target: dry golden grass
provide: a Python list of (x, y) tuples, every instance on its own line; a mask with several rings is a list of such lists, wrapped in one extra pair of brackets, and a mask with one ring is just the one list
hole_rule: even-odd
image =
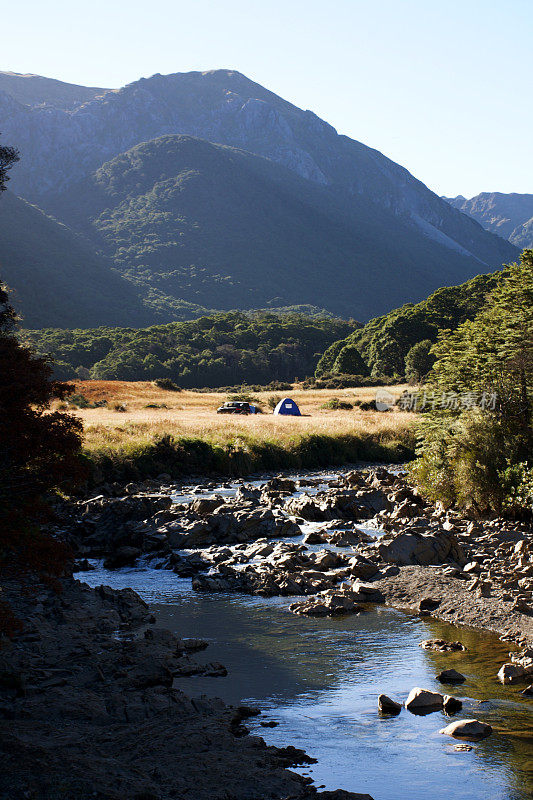
[[(276, 392), (280, 397), (287, 393), (296, 401), (302, 413), (303, 417), (282, 417), (271, 414), (267, 401), (273, 392), (253, 393), (254, 398), (262, 404), (266, 413), (248, 416), (216, 414), (216, 409), (227, 397), (220, 393), (171, 392), (159, 389), (149, 382), (93, 381), (77, 381), (75, 390), (92, 402), (105, 400), (108, 406), (92, 409), (77, 409), (72, 412), (84, 421), (85, 433), (85, 445), (89, 451), (103, 448), (118, 449), (134, 442), (152, 442), (154, 437), (169, 434), (175, 437), (197, 437), (214, 444), (226, 444), (242, 438), (269, 441), (282, 445), (311, 434), (334, 436), (345, 434), (369, 434), (378, 439), (391, 439), (413, 427), (413, 415), (396, 410), (386, 413), (355, 409), (347, 411), (323, 409), (322, 405), (334, 397), (351, 402), (355, 400), (368, 401), (375, 398), (376, 389), (371, 387), (334, 390), (303, 390), (296, 385), (291, 392)], [(402, 385), (388, 388), (397, 398), (406, 387)], [(114, 410), (114, 405), (123, 405), (127, 410), (122, 412)], [(168, 408), (145, 408), (152, 404)]]

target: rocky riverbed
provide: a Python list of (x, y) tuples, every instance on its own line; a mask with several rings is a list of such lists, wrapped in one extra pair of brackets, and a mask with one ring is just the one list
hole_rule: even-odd
[(109, 569), (135, 565), (140, 560), (192, 579), (195, 591), (234, 591), (267, 596), (306, 596), (293, 605), (294, 612), (320, 615), (364, 612), (365, 604), (379, 602), (435, 616), (447, 621), (492, 631), (527, 648), (533, 644), (533, 540), (531, 524), (494, 519), (471, 520), (450, 509), (427, 504), (401, 475), (382, 468), (346, 471), (336, 475), (294, 479), (281, 476), (251, 484), (206, 484), (193, 487), (160, 487), (156, 494), (148, 486), (129, 485), (127, 494), (115, 498), (113, 487), (78, 504), (75, 525), (67, 524), (64, 532), (76, 552), (80, 569), (90, 565), (84, 560), (100, 556)]
[[(318, 618), (363, 615), (379, 604), (495, 632), (521, 647), (500, 674), (501, 683), (528, 683), (533, 671), (533, 542), (529, 525), (498, 520), (468, 520), (451, 510), (428, 505), (399, 473), (378, 468), (327, 475), (278, 476), (255, 481), (175, 486), (164, 477), (141, 485), (103, 486), (91, 496), (57, 509), (61, 522), (54, 532), (67, 540), (75, 552), (78, 570), (91, 570), (96, 558), (114, 571), (140, 564), (175, 573), (178, 579), (188, 578), (198, 594), (227, 592), (264, 597), (293, 597), (290, 608), (295, 614)], [(307, 779), (287, 769), (308, 758), (294, 749), (267, 747), (260, 737), (245, 734), (248, 710), (231, 707), (213, 699), (191, 700), (182, 682), (188, 677), (225, 675), (224, 665), (197, 659), (203, 643), (180, 638), (155, 624), (146, 606), (134, 592), (91, 589), (66, 578), (60, 595), (42, 587), (22, 598), (7, 581), (3, 595), (25, 621), (24, 631), (2, 650), (2, 715), (11, 721), (9, 733), (2, 734), (7, 769), (0, 778), (1, 797), (199, 798), (305, 798), (317, 795)], [(362, 795), (325, 793), (321, 797), (353, 798)]]

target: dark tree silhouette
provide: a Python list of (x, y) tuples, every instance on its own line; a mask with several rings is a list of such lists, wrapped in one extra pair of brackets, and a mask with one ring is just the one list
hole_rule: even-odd
[[(49, 509), (47, 501), (53, 491), (65, 488), (81, 477), (82, 471), (80, 456), (82, 426), (80, 421), (70, 415), (48, 409), (52, 400), (65, 398), (71, 391), (71, 386), (53, 380), (51, 366), (47, 358), (37, 355), (16, 337), (18, 319), (10, 303), (7, 288), (0, 282), (0, 566), (51, 575), (60, 573), (65, 563), (65, 550), (53, 539), (40, 531), (39, 525), (47, 516)], [(5, 188), (6, 172), (19, 157), (14, 148), (0, 146), (0, 190)]]

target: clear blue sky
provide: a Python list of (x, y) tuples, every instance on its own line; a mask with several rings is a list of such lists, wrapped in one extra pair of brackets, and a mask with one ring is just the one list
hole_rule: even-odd
[(310, 108), (342, 132), (384, 152), (440, 194), (470, 196), (481, 191), (533, 192), (533, 93), (531, 45), (533, 38), (533, 3), (529, 0), (269, 0), (53, 0), (21, 0), (10, 5), (2, 40), (0, 69), (35, 73), (85, 85), (116, 87), (151, 74), (222, 68), (236, 69), (303, 108)]

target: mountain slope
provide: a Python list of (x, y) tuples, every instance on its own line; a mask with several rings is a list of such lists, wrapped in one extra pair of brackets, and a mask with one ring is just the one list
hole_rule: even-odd
[(237, 72), (217, 70), (152, 76), (107, 93), (72, 110), (32, 108), (16, 103), (12, 97), (0, 96), (0, 115), (5, 140), (17, 145), (25, 157), (13, 178), (13, 188), (20, 194), (46, 208), (48, 197), (94, 171), (106, 161), (135, 145), (168, 134), (181, 133), (245, 149), (280, 163), (313, 183), (331, 188), (340, 203), (354, 196), (390, 211), (411, 225), (413, 240), (433, 239), (454, 254), (459, 253), (479, 260), (479, 272), (517, 257), (512, 247), (489, 235), (479, 226), (438, 197), (406, 170), (377, 151), (341, 135), (310, 111), (303, 111)]
[(460, 195), (455, 198), (444, 198), (454, 207), (478, 221), (485, 229), (497, 234), (521, 249), (533, 247), (533, 194), (501, 193), (496, 192), (492, 193), (482, 193), (469, 199)]
[(423, 298), (439, 285), (456, 283), (479, 272), (479, 262), (464, 252), (451, 249), (429, 237), (414, 236), (410, 222), (357, 195), (340, 197), (332, 188), (306, 180), (283, 166), (241, 150), (185, 136), (165, 136), (137, 146), (104, 164), (94, 175), (69, 188), (54, 200), (54, 213), (95, 241), (126, 277), (161, 294), (221, 309), (319, 303), (337, 314), (366, 319), (404, 301)]
[(115, 273), (86, 241), (53, 218), (9, 192), (0, 194), (0, 277), (13, 291), (13, 301), (27, 327), (48, 327), (57, 326), (74, 327), (98, 324), (121, 324), (142, 325), (157, 318), (144, 309), (134, 286)]
[(488, 293), (495, 288), (506, 270), (501, 270), (491, 274), (480, 275), (461, 285), (440, 289), (418, 304), (409, 303), (382, 316), (371, 320), (363, 327), (355, 331), (346, 338), (332, 344), (319, 361), (316, 371), (317, 377), (330, 373), (361, 374), (361, 356), (366, 367), (374, 376), (393, 375), (403, 376), (405, 372), (405, 358), (411, 347), (424, 340), (436, 341), (439, 331), (443, 329), (454, 330), (467, 319), (473, 319), (483, 306)]
[(81, 86), (32, 74), (23, 74), (12, 72), (0, 72), (0, 92), (4, 92), (19, 103), (31, 106), (43, 104), (65, 110), (72, 109), (109, 90), (102, 88)]

